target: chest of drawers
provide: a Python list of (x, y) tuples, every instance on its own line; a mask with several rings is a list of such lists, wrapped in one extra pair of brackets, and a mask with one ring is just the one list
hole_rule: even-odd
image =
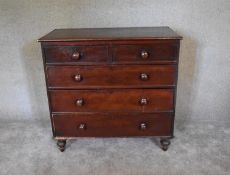
[(162, 149), (167, 150), (173, 135), (175, 108), (178, 67), (179, 50), (181, 37), (167, 27), (141, 27), (139, 28), (108, 28), (86, 29), (56, 29), (38, 40), (41, 44), (44, 66), (53, 136), (57, 140), (57, 144), (60, 150), (64, 151), (67, 139), (83, 137), (159, 137)]

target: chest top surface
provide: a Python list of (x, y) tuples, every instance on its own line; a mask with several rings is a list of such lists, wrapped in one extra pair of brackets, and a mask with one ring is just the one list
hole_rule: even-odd
[(122, 40), (139, 40), (146, 39), (144, 40), (159, 39), (182, 39), (182, 37), (177, 34), (171, 29), (168, 27), (131, 27), (127, 28), (90, 28), (68, 29), (56, 29), (44, 36), (37, 40), (40, 42), (65, 41), (88, 41), (97, 40), (101, 41)]

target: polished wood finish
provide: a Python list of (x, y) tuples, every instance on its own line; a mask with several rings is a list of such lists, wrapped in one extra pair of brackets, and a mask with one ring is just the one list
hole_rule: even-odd
[(170, 143), (169, 139), (173, 137), (178, 66), (180, 41), (182, 38), (174, 32), (168, 27), (143, 27), (139, 28), (110, 28), (88, 29), (58, 29), (37, 40), (41, 42), (48, 97), (53, 134), (54, 138), (57, 139), (57, 145), (60, 151), (64, 151), (67, 139), (79, 137), (120, 137), (137, 136), (160, 137), (160, 142), (162, 150), (167, 150)]
[(62, 137), (87, 137), (91, 136), (96, 137), (115, 137), (138, 136), (160, 136), (171, 135), (173, 118), (171, 113), (144, 113), (146, 114), (138, 113), (115, 113), (110, 114), (106, 113), (91, 113), (87, 114), (83, 113), (79, 113), (77, 114), (54, 114), (52, 118), (53, 118), (54, 123), (56, 131), (56, 136), (61, 138)]
[(58, 66), (48, 66), (47, 69), (48, 87), (51, 88), (76, 89), (75, 88), (81, 89), (96, 88), (139, 88), (144, 88), (161, 87), (165, 88), (170, 87), (174, 87), (176, 84), (176, 79), (175, 74), (177, 71), (177, 66), (175, 65), (139, 65), (125, 66), (127, 65), (113, 65), (111, 66)]
[[(169, 111), (173, 111), (173, 89), (129, 89), (123, 90), (69, 90), (68, 91), (64, 90), (53, 90), (49, 91), (51, 108), (53, 112), (103, 112), (125, 111), (132, 112), (150, 112)], [(143, 98), (147, 100), (146, 104), (140, 102)]]
[(131, 62), (129, 61), (136, 62), (152, 62), (158, 60), (176, 60), (178, 53), (177, 45), (175, 41), (174, 42), (170, 42), (166, 43), (167, 42), (161, 43), (157, 43), (145, 45), (144, 44), (138, 45), (120, 45), (115, 47), (114, 50), (114, 54), (113, 52), (116, 61), (121, 62)]
[(60, 62), (80, 62), (78, 63), (87, 62), (105, 62), (109, 61), (108, 58), (108, 46), (75, 46), (77, 47), (69, 46), (64, 47), (62, 46), (50, 46), (48, 47), (44, 47), (44, 51), (47, 63)]
[(123, 41), (132, 40), (145, 40), (160, 39), (158, 40), (167, 39), (182, 39), (182, 37), (176, 34), (173, 30), (168, 27), (129, 27), (127, 28), (93, 28), (71, 29), (56, 29), (51, 32), (38, 40), (38, 41), (42, 42), (59, 41), (57, 42), (66, 41), (102, 41), (113, 40), (111, 41), (120, 40), (125, 40)]

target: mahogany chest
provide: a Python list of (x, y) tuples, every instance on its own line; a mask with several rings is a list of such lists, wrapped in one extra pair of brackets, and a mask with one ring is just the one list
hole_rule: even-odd
[(67, 139), (82, 137), (156, 137), (160, 138), (161, 146), (163, 150), (167, 150), (173, 135), (175, 108), (179, 50), (181, 37), (168, 27), (141, 27), (139, 28), (104, 28), (64, 29), (56, 29), (38, 40), (41, 44), (49, 105), (53, 135), (60, 150), (64, 151)]

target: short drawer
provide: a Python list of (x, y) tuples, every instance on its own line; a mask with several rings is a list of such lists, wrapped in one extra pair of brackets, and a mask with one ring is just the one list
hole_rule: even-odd
[(92, 88), (124, 88), (147, 87), (163, 87), (174, 86), (176, 82), (176, 78), (177, 66), (175, 65), (132, 65), (128, 66), (68, 66), (48, 66), (47, 69), (48, 88), (68, 88), (72, 89), (77, 88), (77, 89)]
[(142, 44), (136, 45), (119, 45), (114, 47), (113, 53), (115, 61), (124, 63), (129, 62), (148, 63), (160, 61), (176, 61), (177, 59), (178, 54), (179, 50), (179, 46), (177, 43), (173, 42), (164, 43), (146, 44), (140, 45)]
[(137, 136), (172, 136), (173, 115), (169, 113), (151, 114), (150, 113), (146, 114), (139, 114), (135, 113), (129, 114), (116, 114), (94, 113), (90, 113), (88, 114), (54, 114), (52, 117), (54, 128), (54, 132), (56, 137), (97, 137), (95, 136), (104, 137), (114, 137)]
[(120, 89), (118, 90), (49, 90), (50, 101), (52, 112), (110, 112), (119, 111), (144, 112), (167, 111), (173, 111), (173, 105), (174, 89)]
[(44, 50), (45, 59), (47, 63), (69, 63), (67, 62), (74, 63), (95, 63), (108, 62), (109, 60), (108, 46), (104, 45), (102, 46), (47, 46), (43, 48)]

